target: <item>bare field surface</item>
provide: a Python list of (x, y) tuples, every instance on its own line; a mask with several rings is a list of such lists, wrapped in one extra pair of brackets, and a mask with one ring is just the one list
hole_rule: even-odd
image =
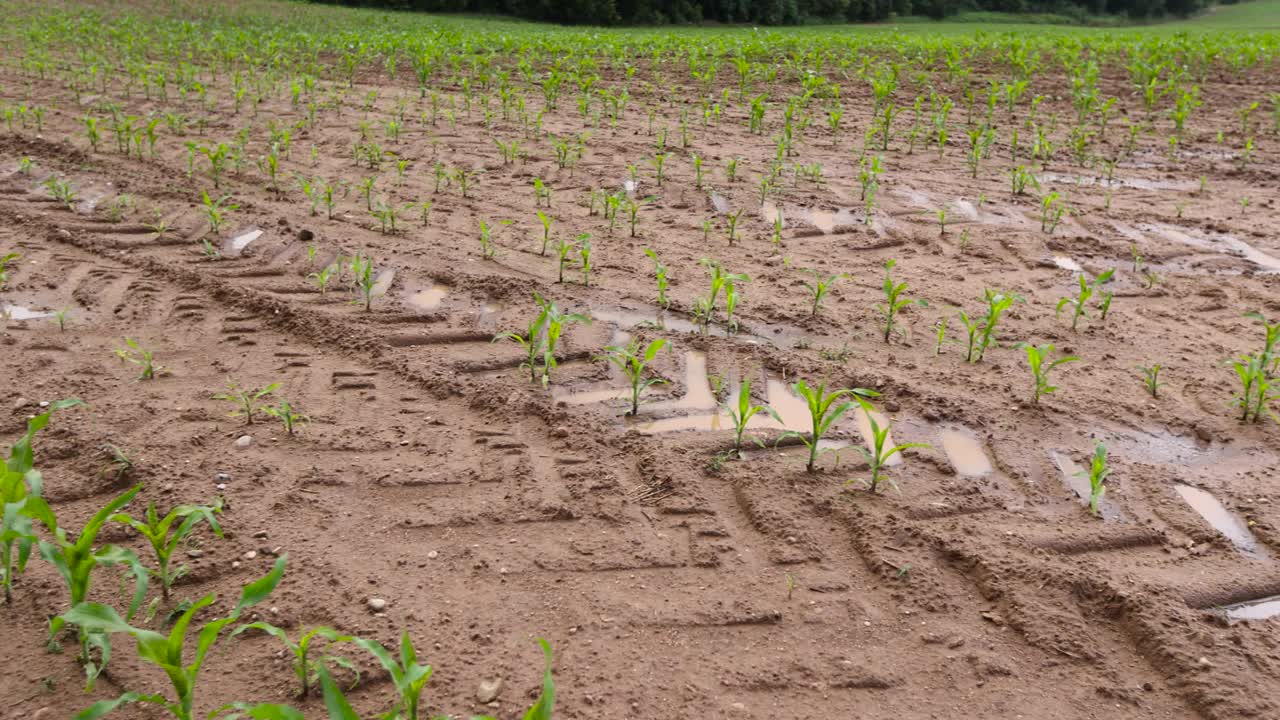
[[(166, 616), (181, 602), (216, 593), (212, 619), (287, 552), (284, 580), (242, 620), (266, 620), (290, 632), (325, 625), (393, 647), (407, 631), (433, 671), (421, 713), (521, 717), (541, 687), (541, 636), (555, 649), (556, 715), (567, 718), (1262, 718), (1280, 715), (1280, 667), (1272, 612), (1280, 610), (1280, 429), (1263, 404), (1257, 422), (1242, 422), (1235, 360), (1264, 355), (1264, 322), (1280, 321), (1280, 118), (1275, 36), (1209, 35), (1142, 41), (1135, 34), (820, 38), (717, 30), (706, 37), (562, 29), (433, 20), (261, 2), (212, 13), (169, 3), (118, 9), (17, 3), (0, 74), (0, 254), (16, 252), (3, 287), (4, 438), (15, 441), (43, 402), (79, 397), (86, 405), (58, 411), (33, 442), (45, 501), (74, 530), (111, 499), (141, 483), (128, 512), (222, 500), (222, 539), (200, 524), (174, 556), (190, 568), (164, 600), (156, 579), (133, 624), (167, 633)], [(107, 668), (87, 695), (73, 627), (47, 652), (48, 620), (71, 609), (65, 583), (36, 549), (0, 613), (0, 692), (11, 718), (66, 718), (125, 691), (170, 692), (165, 676), (116, 633)], [(195, 716), (237, 701), (287, 703), (318, 719), (327, 712), (318, 692), (303, 700), (277, 639), (225, 631), (201, 672)], [(812, 422), (795, 382), (879, 392), (831, 424), (812, 472), (805, 469)], [(524, 332), (540, 313), (534, 294), (585, 320), (566, 323), (550, 368), (498, 333)], [(396, 685), (366, 651), (334, 645), (363, 672), (346, 697), (364, 718), (392, 707)], [(227, 384), (274, 390), (308, 418), (291, 434), (270, 416), (228, 417)], [(607, 348), (663, 338), (634, 418), (626, 375), (603, 358)], [(961, 312), (982, 333), (988, 291), (1012, 300), (974, 363)], [(1037, 398), (1022, 343), (1054, 345), (1053, 393)], [(866, 450), (885, 426), (896, 443), (921, 443), (888, 459), (876, 493)], [(124, 610), (130, 583), (104, 565), (88, 598)], [(759, 406), (737, 454), (731, 414), (745, 380)], [(155, 564), (145, 539), (114, 521), (98, 537)], [(886, 334), (882, 309), (887, 262), (909, 299)], [(1095, 515), (1086, 471), (1099, 443), (1111, 469)], [(156, 378), (119, 356), (127, 338), (154, 355)], [(707, 292), (716, 267), (732, 278), (734, 307)], [(1082, 281), (1095, 290), (1073, 328), (1073, 305)], [(662, 308), (649, 249), (670, 277)], [(119, 717), (161, 717), (156, 706), (129, 705)], [(835, 276), (816, 313), (811, 285)], [(1162, 366), (1154, 397), (1139, 367)], [(1143, 72), (1162, 90), (1146, 106)], [(365, 294), (351, 258), (368, 262)]]

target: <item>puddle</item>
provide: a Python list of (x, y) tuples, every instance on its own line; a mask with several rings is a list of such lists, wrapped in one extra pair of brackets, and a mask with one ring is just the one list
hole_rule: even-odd
[(1183, 228), (1165, 224), (1145, 224), (1140, 227), (1144, 231), (1154, 233), (1166, 239), (1193, 247), (1244, 259), (1259, 267), (1263, 273), (1280, 273), (1280, 258), (1270, 255), (1235, 237), (1230, 235), (1216, 233), (1210, 236), (1193, 235)]
[(1221, 607), (1230, 623), (1249, 620), (1264, 620), (1280, 614), (1280, 596), (1274, 596)]
[(437, 282), (432, 284), (429, 288), (419, 289), (407, 295), (407, 302), (419, 310), (431, 310), (437, 308), (450, 291), (449, 286)]
[(1232, 513), (1208, 492), (1189, 485), (1177, 484), (1175, 488), (1181, 497), (1216, 530), (1227, 538), (1242, 554), (1252, 558), (1265, 558), (1266, 554), (1244, 522)]
[(1113, 177), (1111, 181), (1096, 176), (1076, 176), (1053, 173), (1041, 173), (1037, 178), (1043, 182), (1069, 183), (1079, 186), (1093, 186), (1100, 185), (1108, 187), (1124, 187), (1152, 191), (1191, 191), (1198, 188), (1197, 182), (1181, 181), (1157, 180), (1133, 177)]
[(940, 431), (941, 445), (951, 464), (959, 475), (974, 477), (984, 475), (992, 471), (992, 466), (979, 440), (967, 431), (954, 428), (945, 428)]
[(229, 256), (234, 257), (239, 256), (247, 246), (263, 235), (263, 230), (256, 228), (249, 228), (241, 233), (234, 236), (227, 242), (225, 251)]
[[(562, 393), (553, 393), (553, 399), (558, 402), (564, 402), (570, 405), (581, 405), (599, 403), (615, 400), (630, 400), (630, 390), (625, 388), (619, 389), (615, 388), (595, 391), (586, 391)], [(642, 400), (646, 397), (642, 395)]]
[[(653, 403), (641, 408), (650, 412), (686, 408), (713, 410), (717, 412), (659, 419), (639, 425), (638, 429), (643, 433), (652, 434), (682, 430), (714, 431), (733, 428), (732, 418), (718, 408), (706, 375), (705, 354), (699, 360), (691, 358), (686, 364), (686, 385), (691, 389), (684, 399), (670, 403)], [(751, 430), (792, 430), (806, 433), (812, 425), (806, 404), (780, 378), (770, 377), (766, 381), (766, 402), (779, 416), (781, 423), (761, 412), (753, 416), (746, 427)], [(738, 389), (734, 386), (729, 393), (729, 399), (736, 402)], [(701, 388), (692, 389), (700, 383), (695, 375), (701, 373)], [(848, 442), (833, 441), (844, 447)]]
[(395, 278), (396, 271), (393, 269), (385, 269), (376, 276), (373, 287), (371, 290), (371, 294), (376, 296), (381, 295), (385, 295), (390, 288)]
[[(668, 315), (664, 312), (655, 310), (636, 310), (625, 308), (611, 308), (590, 310), (590, 315), (594, 321), (601, 321), (614, 324), (620, 329), (629, 329), (638, 326), (661, 328), (669, 331), (699, 334), (703, 334), (703, 327), (684, 317)], [(734, 338), (750, 343), (774, 342), (760, 336), (744, 333), (731, 334), (724, 326), (713, 323), (707, 329), (707, 333), (712, 336)]]
[(826, 210), (803, 207), (791, 207), (785, 214), (782, 208), (771, 202), (766, 202), (761, 206), (760, 213), (763, 220), (771, 225), (775, 223), (779, 217), (787, 216), (811, 226), (824, 234), (831, 234), (840, 228), (858, 226), (864, 224), (861, 214), (849, 208), (842, 208), (834, 210)]
[(23, 306), (8, 304), (3, 304), (3, 313), (8, 319), (17, 321), (38, 319), (51, 318), (56, 314), (52, 311), (37, 311)]
[(711, 384), (707, 374), (707, 355), (701, 351), (687, 351), (684, 358), (686, 394), (679, 399), (651, 402), (643, 405), (651, 412), (661, 412), (679, 410), (711, 410), (716, 408), (718, 404), (712, 390)]
[(728, 199), (716, 192), (712, 191), (710, 194), (710, 200), (717, 213), (727, 215), (731, 213), (730, 204)]
[(1074, 272), (1083, 272), (1083, 268), (1078, 262), (1071, 258), (1066, 256), (1061, 256), (1055, 255), (1052, 259), (1053, 263), (1059, 268)]

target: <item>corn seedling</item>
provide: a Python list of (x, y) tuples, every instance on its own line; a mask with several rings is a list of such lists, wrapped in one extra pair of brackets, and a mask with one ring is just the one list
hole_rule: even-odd
[(569, 254), (576, 246), (576, 242), (562, 237), (557, 239), (555, 248), (557, 255), (557, 264), (558, 276), (557, 283), (564, 283), (564, 270), (570, 263)]
[(140, 365), (141, 371), (138, 380), (153, 380), (158, 373), (163, 373), (165, 369), (154, 364), (153, 352), (142, 348), (135, 340), (125, 337), (125, 347), (116, 350), (116, 355), (125, 361)]
[(1041, 200), (1041, 209), (1042, 231), (1047, 234), (1052, 234), (1061, 221), (1063, 216), (1066, 211), (1066, 207), (1061, 200), (1060, 194), (1055, 191), (1044, 195)]
[[(1096, 516), (1100, 515), (1100, 503), (1106, 491), (1105, 482), (1111, 471), (1107, 464), (1107, 452), (1105, 446), (1100, 442), (1095, 445), (1095, 450), (1091, 458), (1090, 465), (1087, 476), (1089, 481), (1090, 489), (1089, 505), (1091, 513)], [(1084, 474), (1083, 470), (1080, 474)]]
[(1044, 395), (1055, 392), (1058, 388), (1049, 383), (1049, 375), (1051, 371), (1061, 365), (1080, 360), (1075, 356), (1067, 356), (1051, 360), (1055, 347), (1052, 343), (1039, 346), (1028, 343), (1023, 343), (1027, 358), (1029, 367), (1033, 377), (1033, 404), (1038, 404), (1040, 398)]
[(29, 497), (42, 497), (43, 489), (42, 475), (34, 466), (33, 441), (37, 433), (49, 423), (54, 412), (83, 404), (80, 400), (69, 399), (52, 403), (47, 411), (28, 420), (25, 433), (11, 446), (4, 466), (0, 470), (0, 510), (4, 514), (0, 526), (0, 583), (3, 587), (5, 605), (12, 601), (12, 585), (15, 575), (23, 573), (32, 548), (36, 541), (30, 515), (26, 508)]
[(135, 469), (135, 462), (124, 449), (110, 443), (102, 445), (102, 450), (107, 459), (106, 463), (99, 472), (99, 477), (106, 477), (110, 476), (113, 483), (119, 483)]
[(386, 716), (414, 720), (418, 720), (420, 696), (433, 671), (432, 666), (419, 664), (417, 654), (407, 630), (401, 635), (399, 660), (394, 659), (388, 650), (375, 640), (363, 638), (353, 638), (354, 644), (372, 654), (392, 679), (393, 686), (398, 696), (397, 704)]
[(1159, 375), (1162, 369), (1162, 365), (1157, 363), (1150, 366), (1138, 366), (1138, 369), (1141, 373), (1143, 377), (1143, 382), (1147, 391), (1153, 398), (1157, 398), (1159, 388), (1165, 384), (1159, 380)]
[(329, 265), (316, 272), (311, 273), (307, 276), (311, 281), (319, 290), (322, 296), (327, 294), (327, 289), (330, 282), (338, 271), (337, 265)]
[(70, 316), (70, 310), (65, 308), (53, 312), (52, 320), (58, 327), (60, 332), (64, 332), (68, 320)]
[(50, 177), (44, 183), (50, 194), (53, 198), (70, 210), (74, 210), (74, 203), (78, 196), (72, 185), (67, 181), (62, 180), (55, 177)]
[[(856, 446), (868, 463), (871, 473), (867, 481), (870, 493), (876, 493), (881, 483), (887, 481), (896, 488), (896, 483), (890, 478), (886, 477), (884, 469), (893, 457), (910, 448), (931, 447), (924, 443), (903, 443), (888, 448), (891, 427), (888, 423), (882, 428), (876, 419), (874, 410), (868, 402), (860, 397), (856, 397), (858, 402), (868, 421), (871, 431), (871, 443), (869, 448), (861, 445)], [(854, 483), (852, 479), (845, 484)]]
[(804, 282), (803, 284), (810, 292), (812, 299), (810, 317), (816, 317), (823, 301), (837, 280), (849, 278), (847, 274), (834, 274), (824, 278), (815, 270), (810, 269), (803, 271), (813, 275), (813, 282)]
[(809, 474), (815, 472), (817, 459), (820, 453), (820, 442), (837, 420), (856, 405), (855, 401), (842, 399), (847, 397), (858, 398), (879, 396), (877, 392), (865, 388), (842, 389), (826, 392), (825, 382), (811, 388), (804, 380), (798, 380), (792, 387), (793, 392), (805, 402), (811, 416), (812, 428), (808, 435), (794, 431), (788, 431), (779, 437), (779, 443), (783, 438), (797, 437), (805, 444), (809, 451), (806, 469)]
[[(1056, 307), (1056, 314), (1060, 315), (1064, 308), (1071, 307), (1073, 311), (1072, 328), (1073, 332), (1077, 330), (1079, 318), (1087, 316), (1086, 311), (1089, 301), (1097, 290), (1098, 286), (1110, 281), (1114, 274), (1114, 269), (1109, 269), (1096, 277), (1092, 282), (1086, 279), (1084, 273), (1078, 274), (1078, 291), (1076, 297), (1068, 297), (1060, 299)], [(1110, 303), (1110, 293), (1105, 300), (1107, 308), (1103, 309), (1103, 320)]]
[(359, 297), (358, 302), (364, 305), (365, 312), (371, 311), (371, 303), (377, 281), (372, 268), (372, 258), (358, 253), (351, 258), (351, 267), (355, 284)]
[(151, 546), (156, 557), (158, 569), (152, 572), (160, 581), (164, 600), (169, 600), (172, 583), (189, 571), (186, 566), (172, 567), (171, 562), (174, 553), (180, 544), (184, 543), (201, 521), (207, 522), (213, 532), (219, 537), (223, 537), (221, 528), (215, 516), (222, 511), (222, 501), (219, 497), (211, 506), (182, 505), (173, 508), (163, 518), (158, 515), (154, 503), (150, 503), (143, 518), (136, 519), (126, 513), (117, 513), (108, 518), (113, 522), (123, 523), (137, 531)]
[(885, 275), (882, 287), (885, 298), (884, 303), (876, 305), (884, 320), (884, 327), (883, 338), (886, 343), (890, 341), (895, 325), (895, 320), (899, 312), (905, 307), (911, 304), (924, 302), (901, 297), (907, 286), (906, 282), (894, 283), (890, 273), (896, 264), (896, 259), (891, 259), (885, 262)]
[(297, 412), (287, 399), (280, 398), (275, 405), (264, 406), (260, 409), (265, 414), (280, 420), (288, 435), (292, 435), (296, 427), (311, 420), (308, 416)]
[[(305, 699), (320, 678), (320, 670), (328, 664), (341, 667), (355, 674), (355, 683), (359, 681), (360, 674), (357, 667), (345, 657), (329, 653), (333, 645), (354, 641), (355, 637), (342, 634), (330, 627), (322, 626), (301, 632), (296, 643), (291, 639), (286, 630), (266, 622), (255, 622), (238, 626), (229, 637), (233, 638), (249, 630), (260, 631), (278, 639), (284, 646), (291, 660), (293, 669), (300, 686), (299, 697)], [(316, 651), (318, 655), (312, 656), (313, 645), (317, 646)], [(329, 704), (328, 696), (325, 705)]]
[(131, 636), (136, 642), (138, 656), (164, 672), (170, 681), (174, 697), (170, 699), (161, 694), (142, 694), (131, 690), (114, 699), (99, 701), (77, 715), (75, 720), (96, 720), (123, 706), (134, 703), (158, 704), (176, 720), (196, 720), (194, 707), (198, 676), (208, 655), (227, 626), (238, 621), (243, 612), (266, 599), (279, 583), (283, 575), (287, 556), (281, 556), (267, 575), (245, 586), (238, 602), (229, 615), (200, 625), (191, 663), (184, 662), (188, 649), (188, 636), (195, 614), (215, 603), (217, 596), (209, 594), (196, 601), (177, 620), (167, 636), (153, 631), (132, 626), (112, 608), (95, 603), (78, 603), (62, 618), (77, 625), (87, 632), (105, 634), (123, 633)]
[(639, 340), (633, 340), (627, 347), (609, 346), (604, 348), (605, 358), (623, 371), (629, 383), (631, 395), (631, 409), (628, 414), (634, 417), (638, 414), (638, 409), (641, 393), (653, 385), (668, 382), (660, 377), (645, 378), (645, 370), (667, 343), (665, 339), (659, 338), (650, 342), (642, 351)]
[(258, 409), (257, 402), (263, 398), (271, 394), (280, 387), (279, 383), (273, 383), (261, 389), (254, 389), (240, 388), (237, 384), (232, 383), (228, 385), (228, 392), (213, 396), (213, 399), (229, 401), (234, 404), (235, 408), (228, 416), (233, 417), (244, 417), (247, 425), (253, 425), (253, 415)]
[(10, 273), (17, 262), (21, 258), (21, 254), (16, 252), (10, 252), (0, 257), (0, 289), (4, 289), (8, 282)]
[[(734, 425), (734, 453), (741, 458), (743, 435), (751, 419), (757, 414), (764, 413), (781, 424), (781, 419), (771, 407), (753, 405), (751, 401), (751, 384), (749, 378), (744, 377), (739, 387), (736, 403), (732, 404), (725, 403), (724, 408), (730, 417)], [(764, 444), (761, 439), (756, 438), (756, 443), (763, 448)]]
[[(114, 499), (97, 511), (78, 533), (70, 533), (68, 528), (61, 525), (48, 505), (39, 496), (28, 496), (28, 510), (31, 516), (44, 524), (53, 540), (39, 540), (40, 555), (56, 569), (66, 586), (70, 606), (74, 608), (88, 598), (93, 572), (98, 566), (124, 565), (135, 577), (135, 590), (127, 611), (128, 617), (132, 617), (142, 603), (148, 584), (148, 572), (132, 550), (109, 545), (94, 550), (98, 534), (111, 516), (128, 504), (141, 489), (139, 484)], [(79, 634), (81, 647), (79, 660), (84, 667), (90, 689), (110, 657), (109, 638), (104, 634), (82, 626)], [(63, 617), (53, 617), (48, 626), (51, 646), (67, 623)], [(94, 647), (100, 652), (96, 663), (90, 655)], [(74, 543), (68, 536), (75, 535)]]
[(654, 269), (657, 292), (657, 304), (664, 309), (670, 308), (670, 301), (667, 295), (667, 291), (669, 287), (668, 270), (666, 266), (660, 261), (656, 253), (650, 249), (645, 249), (644, 252), (653, 262), (655, 267)]
[(983, 297), (987, 303), (987, 314), (982, 318), (971, 318), (962, 311), (957, 314), (966, 329), (967, 341), (966, 361), (972, 363), (980, 362), (986, 351), (996, 340), (995, 330), (1002, 315), (1020, 298), (1013, 294), (1007, 294), (987, 289)]
[(212, 199), (206, 191), (202, 191), (202, 204), (205, 215), (213, 234), (218, 235), (226, 222), (226, 214), (239, 208), (239, 204), (229, 203), (230, 195), (224, 195), (216, 200)]

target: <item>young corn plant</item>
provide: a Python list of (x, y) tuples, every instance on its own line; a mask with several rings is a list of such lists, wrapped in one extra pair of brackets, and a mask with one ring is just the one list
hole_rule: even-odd
[(157, 568), (153, 573), (160, 581), (164, 600), (169, 601), (172, 584), (189, 571), (183, 564), (173, 568), (171, 561), (174, 553), (187, 539), (201, 521), (205, 521), (219, 538), (224, 536), (215, 514), (222, 512), (222, 500), (218, 497), (212, 506), (183, 505), (174, 507), (163, 519), (157, 512), (154, 503), (150, 503), (143, 518), (137, 519), (126, 513), (117, 513), (109, 517), (110, 521), (123, 523), (134, 529), (151, 545), (157, 561)]
[(212, 233), (217, 236), (226, 223), (226, 214), (239, 208), (239, 204), (229, 203), (230, 195), (225, 195), (215, 200), (210, 197), (207, 191), (202, 191), (202, 203), (204, 212)]
[(351, 258), (351, 267), (356, 288), (358, 292), (359, 303), (364, 305), (365, 312), (370, 312), (372, 299), (377, 283), (376, 278), (373, 272), (372, 258), (358, 253)]
[(553, 300), (539, 300), (545, 315), (543, 324), (544, 341), (542, 349), (542, 368), (541, 381), (544, 387), (549, 385), (551, 371), (558, 366), (555, 354), (558, 343), (565, 327), (574, 323), (590, 324), (591, 320), (588, 316), (577, 313), (565, 313), (558, 309)]
[(885, 262), (885, 275), (882, 287), (885, 299), (883, 303), (876, 305), (884, 320), (884, 327), (883, 338), (885, 343), (889, 343), (895, 327), (895, 321), (900, 311), (907, 306), (920, 301), (902, 297), (907, 287), (907, 282), (895, 283), (891, 276), (891, 272), (896, 263), (896, 259), (891, 259)]
[[(198, 717), (194, 709), (198, 677), (206, 659), (226, 627), (238, 621), (243, 612), (266, 599), (279, 583), (283, 575), (287, 556), (281, 556), (267, 575), (245, 586), (238, 602), (229, 615), (212, 620), (199, 626), (195, 648), (188, 647), (188, 636), (196, 614), (216, 601), (217, 597), (211, 593), (199, 599), (178, 617), (168, 635), (130, 625), (127, 618), (121, 618), (113, 608), (95, 603), (79, 603), (63, 616), (64, 621), (78, 625), (83, 631), (98, 634), (127, 634), (135, 640), (138, 656), (165, 673), (172, 687), (173, 699), (159, 693), (145, 694), (134, 691), (127, 692), (114, 699), (99, 701), (77, 715), (75, 720), (96, 720), (123, 706), (134, 703), (158, 704), (176, 720), (194, 720)], [(192, 655), (189, 664), (185, 659), (190, 650)]]
[(825, 382), (819, 383), (816, 387), (808, 385), (804, 380), (798, 380), (792, 387), (793, 392), (805, 402), (811, 416), (812, 428), (808, 435), (794, 431), (788, 431), (779, 437), (779, 443), (783, 438), (798, 437), (809, 450), (806, 471), (813, 474), (816, 470), (816, 462), (820, 453), (820, 442), (836, 421), (856, 405), (855, 400), (847, 400), (843, 398), (852, 398), (877, 397), (879, 392), (863, 388), (841, 389), (827, 392)]
[[(99, 533), (111, 516), (128, 504), (141, 489), (139, 484), (114, 499), (96, 512), (75, 537), (74, 543), (69, 537), (69, 529), (61, 525), (52, 511), (41, 497), (28, 495), (27, 508), (32, 518), (44, 523), (52, 540), (39, 540), (39, 554), (54, 567), (66, 585), (69, 603), (73, 608), (86, 600), (89, 594), (93, 572), (98, 566), (124, 565), (135, 578), (135, 590), (126, 615), (131, 618), (143, 602), (148, 584), (148, 572), (132, 550), (111, 545), (94, 549)], [(107, 635), (82, 626), (79, 635), (80, 649), (79, 660), (86, 672), (89, 689), (110, 659), (110, 644)], [(56, 646), (56, 638), (65, 626), (66, 620), (60, 616), (51, 619), (49, 625), (50, 647)], [(92, 649), (98, 649), (98, 660), (92, 657)]]
[(660, 377), (645, 377), (645, 370), (667, 344), (665, 339), (659, 338), (652, 341), (641, 350), (640, 340), (633, 340), (627, 347), (609, 346), (604, 348), (605, 358), (621, 370), (627, 378), (631, 394), (631, 409), (628, 414), (633, 417), (637, 416), (641, 393), (649, 387), (668, 382)]
[(1049, 379), (1050, 372), (1059, 366), (1080, 360), (1075, 356), (1067, 356), (1051, 360), (1055, 347), (1052, 343), (1038, 346), (1025, 342), (1024, 348), (1034, 383), (1032, 403), (1038, 404), (1041, 396), (1055, 392), (1058, 388), (1050, 384)]
[(228, 393), (214, 395), (212, 399), (228, 401), (235, 405), (235, 409), (229, 413), (229, 417), (244, 417), (246, 425), (253, 425), (253, 415), (259, 410), (258, 401), (278, 390), (280, 383), (273, 383), (261, 389), (240, 388), (236, 383), (228, 383)]
[(650, 249), (644, 249), (645, 254), (653, 261), (655, 268), (654, 270), (657, 293), (656, 303), (664, 309), (670, 308), (670, 300), (667, 295), (667, 291), (669, 288), (668, 269), (660, 260), (655, 252)]
[(539, 210), (536, 214), (543, 228), (543, 232), (541, 245), (540, 256), (545, 256), (549, 244), (551, 240), (551, 230), (553, 219)]
[(115, 350), (116, 354), (121, 360), (140, 365), (141, 371), (138, 380), (152, 380), (159, 374), (164, 373), (164, 368), (154, 364), (153, 351), (144, 349), (135, 341), (125, 337), (125, 347)]
[[(1079, 318), (1087, 316), (1086, 311), (1089, 301), (1095, 293), (1100, 285), (1104, 284), (1111, 280), (1114, 275), (1114, 269), (1110, 269), (1098, 275), (1092, 282), (1086, 279), (1084, 273), (1078, 274), (1078, 292), (1074, 298), (1068, 297), (1060, 299), (1056, 307), (1056, 314), (1060, 316), (1063, 309), (1070, 306), (1073, 310), (1072, 327), (1073, 332), (1077, 331)], [(1110, 303), (1110, 296), (1105, 301), (1108, 310)]]
[(23, 573), (36, 539), (30, 515), (26, 508), (29, 497), (42, 497), (43, 488), (42, 475), (34, 466), (34, 454), (32, 444), (36, 434), (49, 423), (54, 412), (84, 404), (80, 400), (70, 399), (52, 403), (47, 411), (28, 420), (25, 434), (11, 446), (4, 466), (0, 470), (0, 510), (4, 514), (0, 526), (0, 583), (3, 587), (3, 598), (6, 605), (12, 602), (12, 586), (15, 575)]
[[(867, 418), (871, 431), (871, 443), (869, 448), (861, 445), (857, 447), (868, 463), (872, 475), (867, 479), (868, 489), (871, 493), (876, 493), (880, 485), (886, 481), (896, 488), (896, 483), (885, 475), (885, 468), (893, 457), (910, 448), (931, 447), (924, 443), (903, 443), (888, 448), (891, 427), (888, 423), (882, 428), (876, 419), (873, 407), (861, 397), (856, 398)], [(852, 479), (845, 484), (854, 483)]]
[[(298, 696), (304, 699), (308, 697), (311, 690), (321, 678), (320, 671), (327, 665), (341, 667), (353, 673), (358, 684), (360, 676), (358, 668), (346, 657), (330, 653), (330, 647), (340, 643), (350, 643), (356, 639), (352, 636), (342, 634), (330, 627), (322, 626), (301, 632), (296, 642), (291, 639), (286, 630), (266, 622), (255, 622), (239, 626), (230, 634), (230, 639), (250, 630), (262, 632), (278, 639), (284, 646), (292, 662), (292, 667), (300, 686)], [(312, 655), (313, 645), (315, 650), (318, 655)]]
[[(1090, 484), (1090, 492), (1089, 505), (1091, 513), (1096, 516), (1100, 516), (1100, 503), (1106, 491), (1105, 481), (1112, 471), (1107, 465), (1107, 451), (1104, 445), (1100, 442), (1096, 444), (1091, 460), (1087, 476)], [(1084, 474), (1083, 470), (1080, 474)]]
[(803, 271), (813, 275), (813, 282), (804, 282), (803, 284), (810, 292), (812, 299), (810, 317), (816, 317), (821, 307), (822, 302), (829, 293), (837, 280), (849, 278), (847, 274), (834, 274), (824, 278), (815, 270), (807, 269)]
[(309, 416), (298, 412), (287, 399), (280, 398), (275, 405), (261, 407), (263, 413), (280, 421), (288, 435), (292, 436), (299, 426), (310, 422)]
[[(734, 445), (733, 450), (736, 456), (742, 457), (742, 444), (743, 436), (752, 418), (758, 414), (764, 413), (781, 424), (782, 420), (770, 406), (754, 406), (751, 401), (751, 384), (749, 378), (744, 377), (740, 385), (736, 402), (732, 404), (726, 403), (724, 407), (734, 425)], [(756, 438), (756, 443), (763, 448), (764, 442), (760, 438)]]
[(1149, 394), (1154, 398), (1158, 397), (1159, 388), (1165, 384), (1159, 378), (1162, 368), (1161, 364), (1156, 363), (1149, 366), (1138, 366), (1137, 368), (1142, 375), (1144, 386)]
[(397, 703), (386, 716), (411, 720), (419, 720), (419, 705), (421, 695), (433, 672), (432, 666), (419, 664), (417, 653), (407, 631), (401, 637), (399, 659), (395, 659), (387, 649), (375, 640), (363, 638), (353, 638), (354, 644), (372, 654), (390, 677), (397, 696)]

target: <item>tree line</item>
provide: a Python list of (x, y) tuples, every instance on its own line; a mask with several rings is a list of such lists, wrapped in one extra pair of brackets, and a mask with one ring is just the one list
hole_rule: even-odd
[(434, 12), (501, 14), (534, 20), (566, 24), (615, 25), (652, 25), (714, 23), (772, 25), (790, 25), (815, 22), (872, 22), (907, 16), (926, 16), (940, 19), (965, 11), (1056, 14), (1083, 20), (1091, 16), (1110, 15), (1142, 19), (1191, 15), (1206, 8), (1210, 0), (318, 0), (348, 5)]

